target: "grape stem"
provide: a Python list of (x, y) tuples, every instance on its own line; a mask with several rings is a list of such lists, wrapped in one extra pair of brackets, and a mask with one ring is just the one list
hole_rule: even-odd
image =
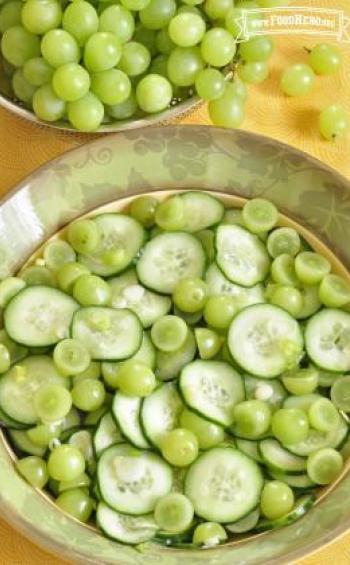
[(309, 55), (311, 53), (311, 49), (307, 48), (309, 47), (304, 46), (303, 48)]

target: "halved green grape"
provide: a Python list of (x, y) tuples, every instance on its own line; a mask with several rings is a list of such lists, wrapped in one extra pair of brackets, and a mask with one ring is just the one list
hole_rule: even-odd
[(295, 272), (294, 260), (292, 256), (284, 253), (277, 256), (272, 263), (271, 268), (271, 273), (273, 280), (277, 283), (285, 285), (294, 286), (298, 286), (299, 282)]
[(324, 485), (332, 483), (340, 474), (343, 468), (343, 459), (340, 453), (334, 449), (330, 448), (323, 448), (313, 452), (308, 456), (307, 463), (307, 472), (311, 480), (317, 484)]
[(272, 431), (274, 436), (283, 444), (292, 444), (304, 440), (308, 436), (309, 430), (309, 425), (307, 417), (303, 410), (295, 408), (282, 408), (275, 412), (272, 417)]
[(204, 62), (202, 58), (200, 48), (198, 47), (178, 47), (173, 50), (169, 56), (167, 69), (169, 78), (174, 85), (181, 86), (192, 86), (194, 83), (198, 72), (204, 68)]
[(224, 441), (224, 429), (220, 426), (209, 421), (186, 408), (182, 412), (180, 416), (180, 424), (182, 428), (186, 429), (195, 434), (200, 449), (209, 449)]
[(53, 358), (56, 366), (63, 375), (75, 375), (80, 373), (88, 368), (91, 360), (88, 351), (82, 343), (74, 339), (68, 338), (59, 342), (55, 347), (53, 354)]
[(23, 289), (26, 285), (25, 281), (20, 278), (16, 277), (7, 277), (0, 282), (0, 308), (4, 308), (7, 304), (19, 291)]
[(215, 258), (215, 234), (213, 230), (209, 229), (201, 230), (195, 234), (201, 243), (206, 254), (208, 263), (211, 263)]
[(130, 95), (124, 102), (117, 104), (111, 105), (106, 107), (108, 114), (113, 118), (117, 120), (124, 120), (132, 117), (136, 112), (138, 108), (136, 97), (133, 91), (131, 91)]
[(41, 489), (45, 486), (49, 479), (46, 462), (42, 458), (35, 456), (31, 456), (20, 459), (16, 463), (16, 469), (26, 480), (30, 484), (34, 487)]
[(56, 505), (62, 510), (82, 522), (87, 522), (92, 514), (93, 508), (93, 504), (92, 500), (88, 494), (81, 488), (74, 488), (66, 491), (59, 495), (59, 496), (56, 500)]
[(205, 360), (210, 359), (216, 356), (220, 350), (222, 343), (222, 337), (213, 330), (206, 328), (195, 328), (195, 337), (197, 344), (200, 358)]
[(303, 297), (301, 292), (296, 288), (292, 286), (284, 285), (276, 285), (276, 288), (273, 289), (269, 297), (269, 302), (275, 305), (279, 306), (287, 311), (294, 317), (298, 316), (302, 310), (303, 304)]
[(78, 43), (72, 35), (63, 29), (52, 29), (43, 36), (41, 43), (41, 51), (44, 58), (51, 66), (55, 68), (68, 63), (78, 63), (81, 55)]
[(75, 283), (80, 276), (84, 275), (89, 274), (88, 268), (82, 264), (77, 262), (72, 262), (64, 265), (60, 268), (56, 274), (59, 287), (65, 292), (71, 293), (73, 289)]
[(240, 79), (244, 82), (250, 84), (258, 84), (264, 81), (267, 77), (269, 73), (269, 69), (268, 65), (265, 61), (255, 62), (251, 62), (241, 61), (237, 68), (237, 73)]
[(184, 343), (186, 339), (188, 330), (186, 322), (180, 317), (172, 315), (167, 315), (157, 319), (153, 325), (151, 331), (151, 338), (153, 343), (160, 351), (171, 352), (178, 350)]
[(336, 46), (326, 43), (321, 43), (312, 48), (309, 55), (309, 62), (314, 72), (320, 75), (328, 75), (333, 73), (339, 70), (341, 66), (342, 60), (342, 55), (340, 49)]
[(58, 492), (61, 493), (65, 492), (65, 491), (77, 488), (81, 488), (88, 487), (91, 485), (91, 479), (86, 473), (82, 473), (80, 476), (75, 479), (71, 481), (63, 481), (59, 482), (58, 488)]
[(60, 26), (62, 15), (62, 11), (60, 3), (55, 0), (28, 0), (23, 4), (22, 13), (22, 25), (30, 32), (37, 35), (42, 35), (51, 30)]
[(67, 239), (75, 250), (79, 253), (88, 254), (94, 251), (100, 242), (100, 234), (96, 223), (89, 219), (83, 219), (72, 223), (69, 225), (67, 233)]
[(350, 376), (343, 376), (335, 381), (331, 389), (330, 395), (331, 399), (334, 404), (339, 410), (343, 410), (345, 412), (350, 412)]
[(295, 229), (286, 227), (282, 227), (274, 230), (269, 234), (267, 242), (267, 246), (269, 254), (274, 258), (282, 254), (286, 254), (290, 255), (294, 257), (300, 250), (301, 243), (299, 234)]
[(30, 440), (35, 444), (41, 447), (48, 447), (53, 439), (59, 438), (61, 431), (61, 425), (56, 423), (46, 423), (44, 424), (40, 424), (28, 430), (27, 434)]
[(328, 432), (338, 427), (339, 425), (339, 419), (340, 419), (338, 411), (332, 401), (326, 398), (322, 398), (315, 401), (310, 407), (308, 412), (308, 416), (310, 423), (313, 428), (322, 432)]
[(122, 364), (119, 369), (116, 378), (118, 387), (122, 393), (131, 396), (137, 396), (144, 397), (149, 395), (154, 389), (156, 385), (156, 380), (155, 375), (151, 368), (144, 363), (134, 360), (129, 360)]
[(348, 132), (350, 124), (348, 116), (346, 112), (343, 107), (338, 104), (334, 104), (327, 107), (322, 110), (319, 116), (319, 127), (321, 135), (327, 140), (333, 141), (344, 136)]
[(204, 10), (207, 16), (212, 20), (225, 20), (226, 15), (233, 6), (233, 0), (206, 0), (204, 4)]
[(297, 277), (302, 283), (310, 285), (317, 284), (331, 271), (331, 263), (323, 256), (317, 253), (309, 251), (305, 251), (298, 254), (295, 260), (295, 269)]
[(267, 61), (270, 57), (272, 53), (274, 45), (272, 39), (266, 36), (260, 36), (256, 36), (240, 44), (239, 53), (242, 59), (248, 62), (262, 62)]
[(33, 97), (33, 108), (36, 115), (41, 119), (45, 121), (52, 122), (60, 120), (65, 114), (66, 110), (66, 103), (58, 97), (53, 90), (50, 84), (43, 84), (35, 93)]
[(341, 277), (337, 275), (333, 274), (328, 274), (322, 279), (319, 289), (319, 296), (320, 300), (326, 307), (333, 308), (340, 308), (344, 306), (350, 302), (350, 285)]
[(319, 377), (317, 369), (314, 367), (310, 367), (308, 368), (295, 370), (282, 374), (282, 380), (283, 384), (289, 393), (293, 395), (304, 395), (309, 394), (313, 392), (317, 389), (319, 381)]
[(38, 87), (43, 85), (51, 81), (54, 71), (54, 70), (47, 62), (44, 58), (40, 57), (35, 57), (26, 61), (23, 67), (23, 74), (27, 81), (34, 86)]
[(72, 406), (72, 398), (70, 392), (63, 386), (55, 384), (48, 384), (41, 386), (34, 396), (34, 404), (36, 412), (42, 422), (55, 422), (64, 418), (69, 412)]
[(68, 445), (61, 445), (54, 448), (49, 457), (48, 462), (48, 472), (50, 477), (58, 481), (68, 481), (73, 480), (80, 476), (85, 470), (85, 460), (80, 450), (74, 446)]
[(6, 372), (10, 369), (11, 364), (11, 360), (10, 353), (6, 346), (1, 343), (0, 344), (0, 374), (2, 374)]
[(165, 110), (169, 105), (173, 95), (171, 83), (165, 77), (158, 74), (149, 74), (141, 79), (136, 88), (136, 98), (139, 106), (144, 112), (151, 113), (156, 113)]
[(73, 286), (73, 296), (78, 302), (84, 306), (101, 306), (110, 304), (112, 293), (109, 285), (102, 277), (88, 274), (80, 276)]
[(184, 428), (178, 428), (166, 433), (161, 439), (161, 451), (164, 458), (172, 465), (179, 467), (189, 466), (198, 456), (198, 441), (194, 433)]
[(114, 34), (109, 32), (97, 32), (90, 36), (85, 45), (84, 54), (84, 63), (87, 69), (91, 72), (101, 72), (115, 67), (121, 59), (122, 51), (120, 42)]
[(91, 412), (96, 410), (102, 406), (105, 400), (106, 392), (103, 384), (101, 381), (94, 379), (83, 379), (76, 382), (71, 392), (73, 403), (77, 408), (85, 412)]
[(90, 78), (89, 74), (84, 67), (76, 63), (67, 63), (57, 68), (57, 69), (54, 73), (52, 80), (52, 87), (58, 97), (67, 102), (71, 102), (79, 99), (86, 95), (89, 90), (90, 84)]
[(192, 523), (194, 515), (194, 510), (192, 502), (184, 495), (175, 491), (159, 499), (154, 510), (154, 516), (157, 524), (162, 530), (173, 533), (179, 533), (187, 529)]
[[(169, 55), (174, 48), (175, 48), (175, 44), (174, 43), (171, 39), (168, 32), (167, 28), (162, 28), (162, 29), (158, 31), (156, 37), (155, 41), (156, 47), (159, 53), (167, 55)], [(179, 10), (178, 13), (179, 15)]]
[(202, 39), (205, 33), (206, 27), (205, 23), (202, 17), (196, 14), (186, 12), (184, 13), (180, 13), (173, 17), (170, 22), (168, 28), (169, 37), (173, 43), (181, 47), (189, 47), (197, 45)]
[(157, 208), (155, 212), (155, 221), (158, 226), (163, 229), (168, 231), (179, 230), (183, 227), (185, 223), (185, 219), (184, 202), (182, 198), (178, 196), (174, 196), (158, 204)]
[(211, 66), (218, 67), (223, 67), (231, 62), (236, 52), (236, 43), (230, 33), (225, 29), (218, 27), (214, 27), (207, 31), (202, 39), (201, 48), (201, 53), (204, 60), (207, 63)]
[(101, 376), (101, 363), (98, 361), (91, 361), (87, 368), (81, 372), (77, 373), (79, 374), (74, 375), (73, 381), (73, 385), (75, 385), (79, 380), (90, 379), (99, 379)]
[(245, 224), (250, 231), (254, 233), (259, 233), (271, 230), (275, 226), (278, 221), (279, 216), (278, 211), (274, 204), (269, 201), (260, 198), (256, 198), (246, 202), (242, 211), (242, 217)]
[(204, 306), (207, 299), (208, 293), (207, 286), (205, 282), (198, 278), (194, 278), (190, 279), (183, 279), (177, 284), (173, 293), (173, 300), (175, 305), (184, 312), (193, 313), (197, 312), (203, 309)]
[(303, 285), (299, 290), (301, 291), (303, 298), (303, 306), (301, 312), (300, 311), (296, 319), (304, 319), (309, 317), (318, 311), (321, 307), (321, 303), (319, 299), (319, 285)]
[(20, 0), (14, 0), (6, 3), (4, 5), (0, 10), (0, 33), (2, 34), (8, 29), (15, 26), (20, 25), (22, 23), (21, 19), (21, 15), (23, 4)]
[(208, 68), (200, 71), (196, 77), (195, 82), (195, 86), (198, 96), (204, 100), (210, 101), (211, 100), (215, 100), (223, 95), (225, 88), (225, 81), (224, 77), (220, 71), (216, 69)]
[(73, 263), (76, 259), (76, 253), (67, 241), (59, 239), (47, 243), (44, 249), (43, 256), (46, 266), (50, 269), (54, 271), (60, 270), (64, 265)]
[[(84, 0), (80, 0), (69, 3), (64, 12), (62, 20), (62, 25), (63, 29), (71, 34), (77, 41), (80, 46), (84, 46), (89, 37), (98, 31), (99, 27), (99, 19), (95, 8), (88, 2)], [(104, 32), (109, 30), (100, 30)]]
[(140, 20), (144, 27), (150, 29), (154, 30), (158, 30), (162, 28), (167, 26), (176, 13), (177, 6), (175, 0), (150, 0), (146, 6), (139, 11), (139, 16)]
[(38, 266), (34, 265), (26, 268), (20, 275), (21, 279), (23, 279), (27, 286), (35, 286), (39, 285), (50, 286), (55, 286), (56, 282), (54, 274), (45, 266)]
[(215, 295), (209, 297), (205, 305), (203, 313), (204, 318), (208, 325), (216, 329), (220, 329), (224, 330), (228, 328), (237, 310), (236, 304), (232, 296), (224, 295)]
[(102, 122), (104, 115), (104, 107), (101, 101), (92, 93), (90, 92), (82, 98), (74, 102), (70, 102), (68, 105), (68, 117), (71, 124), (78, 130), (87, 132), (96, 130)]
[(234, 429), (236, 434), (247, 439), (256, 439), (266, 433), (270, 426), (272, 414), (268, 404), (260, 400), (247, 400), (236, 405), (233, 412), (234, 416)]
[(266, 518), (273, 520), (280, 518), (289, 512), (294, 507), (294, 497), (293, 490), (285, 482), (275, 480), (266, 483), (262, 491), (260, 505), (261, 511)]
[(149, 51), (145, 46), (140, 43), (133, 41), (123, 44), (122, 52), (118, 67), (125, 73), (129, 76), (132, 77), (140, 75), (146, 71), (151, 61), (151, 55)]
[(39, 37), (27, 31), (24, 27), (17, 25), (6, 30), (3, 34), (1, 40), (1, 51), (3, 56), (9, 63), (15, 67), (21, 67), (30, 59), (40, 56), (40, 42)]
[(103, 31), (110, 32), (116, 35), (117, 39), (123, 44), (131, 40), (135, 29), (135, 22), (134, 17), (131, 11), (120, 5), (113, 4), (104, 9), (101, 14), (99, 20), (99, 31)]
[(154, 197), (146, 195), (147, 196), (141, 196), (133, 200), (129, 208), (129, 212), (132, 217), (138, 221), (147, 228), (149, 228), (153, 226), (155, 222), (155, 215), (156, 209), (158, 205), (158, 200)]
[(221, 524), (213, 522), (203, 522), (197, 526), (194, 532), (192, 540), (194, 545), (196, 545), (208, 547), (212, 547), (219, 544), (227, 539), (228, 536), (224, 528)]
[(122, 103), (130, 96), (131, 90), (131, 83), (129, 77), (123, 72), (117, 69), (110, 69), (108, 70), (93, 74), (91, 78), (91, 91), (105, 104), (112, 105)]
[(310, 92), (314, 86), (315, 80), (315, 75), (312, 69), (309, 65), (297, 63), (288, 67), (283, 73), (281, 79), (281, 87), (284, 93), (290, 96), (301, 96)]

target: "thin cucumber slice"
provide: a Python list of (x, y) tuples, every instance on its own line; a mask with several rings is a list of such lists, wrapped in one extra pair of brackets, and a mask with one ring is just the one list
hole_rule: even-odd
[[(141, 224), (131, 217), (121, 214), (111, 214), (99, 215), (93, 219), (97, 226), (101, 237), (100, 243), (95, 251), (91, 254), (87, 256), (83, 255), (78, 256), (79, 262), (86, 266), (92, 273), (106, 277), (116, 274), (124, 270), (133, 260), (139, 252), (145, 240), (145, 232)], [(106, 260), (106, 254), (115, 250), (123, 252), (123, 256), (116, 265), (110, 264)]]
[(158, 447), (164, 434), (178, 427), (179, 418), (184, 406), (175, 384), (171, 383), (164, 383), (157, 388), (152, 394), (145, 398), (142, 404), (140, 418), (142, 427), (145, 435), (152, 444)]
[(25, 430), (29, 428), (30, 427), (28, 424), (24, 424), (15, 420), (11, 419), (0, 407), (0, 427), (3, 427), (8, 429), (17, 430)]
[(133, 445), (142, 449), (149, 448), (150, 444), (145, 437), (140, 424), (140, 414), (142, 399), (138, 397), (133, 397), (125, 395), (120, 392), (117, 392), (114, 398), (112, 408), (112, 413), (116, 421), (118, 426), (123, 434)]
[(249, 373), (264, 378), (274, 378), (298, 362), (303, 352), (303, 337), (298, 322), (284, 310), (276, 306), (265, 304), (258, 304), (247, 308), (242, 311), (233, 319), (228, 336), (228, 344), (231, 355), (240, 366)]
[(246, 455), (255, 461), (259, 463), (263, 463), (263, 460), (260, 454), (259, 449), (259, 442), (257, 441), (244, 439), (240, 438), (236, 438), (236, 444), (238, 449)]
[(187, 232), (194, 233), (218, 224), (222, 220), (225, 209), (223, 204), (216, 198), (208, 193), (202, 192), (190, 191), (180, 195), (180, 197), (184, 207), (184, 213), (185, 223), (183, 229)]
[(324, 309), (316, 314), (308, 321), (305, 332), (305, 341), (307, 353), (313, 362), (323, 370), (337, 372), (346, 372), (350, 371), (350, 314), (346, 312), (336, 309)]
[(142, 325), (136, 315), (129, 310), (125, 309), (116, 310), (108, 307), (86, 307), (80, 309), (74, 314), (71, 331), (72, 337), (83, 343), (88, 350), (93, 360), (123, 360), (129, 358), (135, 354), (141, 346), (143, 335)]
[(173, 477), (172, 468), (159, 456), (148, 451), (141, 451), (124, 443), (109, 448), (103, 452), (98, 462), (97, 475), (102, 498), (112, 509), (133, 515), (141, 515), (153, 511), (159, 498), (171, 492)]
[(6, 347), (9, 352), (11, 365), (20, 361), (25, 358), (28, 354), (28, 349), (25, 347), (18, 344), (11, 339), (3, 328), (0, 332), (0, 343)]
[(178, 282), (183, 278), (202, 277), (204, 271), (206, 258), (203, 248), (198, 239), (188, 233), (180, 232), (173, 232), (160, 234), (147, 243), (137, 264), (137, 275), (142, 284), (148, 288), (162, 294), (172, 294)]
[(227, 363), (219, 361), (212, 361), (196, 360), (185, 367), (181, 373), (179, 385), (181, 393), (186, 404), (193, 410), (216, 423), (225, 426), (231, 425), (233, 421), (233, 412), (234, 406), (245, 399), (245, 392), (243, 382), (241, 376)]
[(264, 519), (259, 522), (255, 528), (255, 531), (262, 531), (275, 529), (287, 526), (292, 524), (304, 516), (311, 508), (316, 500), (316, 496), (312, 494), (308, 494), (301, 497), (296, 503), (293, 509), (287, 514), (279, 519), (273, 520)]
[(69, 389), (69, 380), (61, 375), (57, 370), (51, 358), (46, 356), (32, 356), (25, 359), (20, 363), (14, 366), (0, 379), (0, 407), (4, 413), (12, 419), (20, 423), (28, 425), (33, 425), (37, 423), (39, 419), (36, 412), (33, 399), (35, 394), (43, 384), (57, 384)]
[(211, 264), (206, 272), (205, 279), (208, 286), (208, 291), (210, 296), (217, 295), (227, 295), (232, 297), (237, 308), (236, 313), (248, 306), (266, 302), (264, 295), (264, 287), (260, 284), (256, 285), (249, 288), (236, 284), (228, 280), (220, 270), (215, 263)]
[(186, 339), (183, 345), (176, 351), (167, 353), (161, 351), (157, 351), (156, 356), (156, 375), (159, 380), (164, 381), (168, 381), (174, 379), (180, 374), (182, 369), (194, 359), (197, 351), (196, 341), (192, 330), (188, 329)]
[(16, 449), (23, 453), (35, 456), (42, 457), (45, 455), (46, 449), (37, 445), (31, 441), (27, 434), (27, 432), (23, 430), (8, 430), (9, 437)]
[(98, 505), (96, 515), (97, 524), (107, 536), (119, 542), (131, 545), (135, 545), (146, 542), (152, 539), (157, 532), (158, 528), (152, 515), (144, 516), (131, 516), (123, 514), (111, 509), (105, 503), (101, 502)]
[(101, 418), (93, 438), (93, 444), (95, 451), (97, 457), (106, 449), (112, 445), (123, 442), (124, 440), (119, 430), (111, 413), (108, 412)]
[(237, 225), (222, 225), (218, 227), (216, 234), (216, 247), (217, 253), (216, 260), (218, 265), (226, 277), (232, 282), (247, 287), (252, 287), (261, 282), (267, 277), (270, 265), (270, 259), (267, 250), (265, 246), (258, 236), (252, 234), (243, 228)]
[(272, 379), (268, 382), (264, 379), (259, 378), (248, 375), (244, 375), (244, 382), (247, 400), (252, 399), (261, 400), (268, 403), (271, 409), (274, 411), (280, 408), (285, 400), (288, 396), (288, 394), (282, 383), (277, 379)]
[(315, 487), (315, 483), (311, 480), (307, 474), (289, 474), (269, 469), (269, 474), (273, 479), (284, 482), (293, 488), (300, 489), (309, 489)]
[(262, 457), (267, 466), (276, 470), (286, 473), (300, 473), (306, 470), (306, 459), (300, 456), (294, 455), (282, 447), (278, 441), (274, 439), (266, 439), (259, 442), (259, 449)]
[(114, 308), (127, 308), (134, 312), (139, 318), (144, 328), (148, 328), (159, 318), (167, 314), (171, 307), (171, 299), (166, 296), (159, 295), (146, 289), (139, 283), (135, 269), (131, 269), (126, 272), (108, 281), (112, 294), (112, 301), (111, 303)]
[(185, 478), (185, 494), (192, 501), (196, 514), (205, 520), (223, 523), (229, 523), (234, 522), (242, 518), (252, 511), (259, 503), (261, 491), (263, 486), (263, 477), (257, 464), (237, 449), (216, 447), (203, 453), (190, 467)]
[(69, 336), (69, 329), (74, 312), (79, 308), (79, 304), (68, 295), (55, 288), (43, 286), (34, 286), (25, 288), (16, 295), (8, 304), (4, 312), (4, 321), (5, 329), (10, 338), (23, 345), (30, 347), (39, 347), (53, 345), (59, 341)]
[(255, 528), (259, 520), (260, 512), (258, 508), (256, 508), (246, 516), (240, 520), (231, 524), (227, 524), (225, 527), (228, 531), (235, 534), (239, 534), (247, 532)]
[(295, 444), (288, 444), (284, 446), (288, 451), (303, 457), (306, 457), (315, 451), (327, 447), (336, 448), (340, 448), (347, 436), (349, 429), (343, 418), (341, 416), (339, 420), (339, 425), (336, 429), (329, 432), (322, 432), (311, 429), (308, 436), (305, 440)]

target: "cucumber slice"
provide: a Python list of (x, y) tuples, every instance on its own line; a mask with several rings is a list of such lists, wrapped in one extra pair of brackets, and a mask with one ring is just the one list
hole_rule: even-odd
[(216, 447), (205, 452), (190, 466), (185, 479), (185, 494), (192, 501), (196, 514), (205, 520), (223, 523), (235, 522), (248, 514), (259, 504), (261, 491), (263, 486), (263, 477), (257, 464), (237, 449)]
[(186, 339), (183, 345), (176, 351), (172, 352), (167, 352), (157, 351), (156, 356), (156, 375), (159, 380), (164, 381), (172, 380), (178, 376), (183, 368), (192, 361), (195, 357), (197, 349), (195, 338), (192, 330), (188, 329)]
[(143, 285), (150, 289), (163, 294), (172, 294), (178, 282), (183, 278), (202, 277), (205, 265), (205, 254), (202, 246), (198, 239), (188, 233), (180, 232), (173, 232), (160, 234), (147, 243), (137, 264), (137, 274), (139, 279)]
[(181, 374), (179, 384), (180, 390), (186, 404), (193, 410), (216, 423), (225, 426), (229, 426), (233, 421), (233, 412), (234, 406), (245, 399), (245, 394), (243, 382), (241, 376), (227, 363), (219, 361), (210, 361), (196, 360), (185, 367)]
[[(86, 266), (92, 273), (106, 277), (116, 274), (124, 270), (133, 260), (139, 252), (145, 240), (145, 232), (142, 226), (132, 217), (121, 214), (111, 214), (103, 214), (92, 219), (97, 225), (101, 238), (100, 243), (95, 251), (91, 254), (86, 256), (81, 254), (78, 258), (80, 263)], [(119, 261), (117, 266), (110, 265), (105, 260), (105, 254), (115, 250), (120, 250), (124, 251), (124, 255), (123, 259)]]
[(120, 444), (109, 448), (103, 452), (98, 462), (97, 475), (102, 498), (112, 509), (133, 515), (141, 515), (153, 511), (159, 498), (166, 495), (171, 491), (173, 479), (172, 469), (161, 457), (148, 451), (142, 451), (125, 444)]
[(243, 438), (236, 438), (236, 444), (238, 449), (243, 453), (255, 461), (259, 463), (263, 463), (263, 460), (260, 454), (259, 449), (259, 443), (258, 441), (242, 439)]
[(108, 307), (86, 307), (80, 309), (74, 314), (71, 331), (72, 337), (82, 342), (88, 350), (93, 360), (121, 360), (126, 359), (134, 355), (140, 347), (142, 342), (143, 334), (141, 323), (135, 314), (129, 310), (125, 309), (116, 310)]
[(216, 198), (209, 194), (204, 192), (191, 191), (179, 195), (184, 206), (184, 212), (185, 220), (184, 231), (192, 233), (208, 228), (217, 224), (222, 220), (225, 210), (223, 203)]
[(258, 236), (252, 234), (243, 228), (237, 225), (222, 225), (218, 227), (216, 234), (216, 247), (217, 253), (216, 260), (219, 267), (227, 278), (232, 282), (245, 287), (252, 287), (258, 283), (263, 281), (267, 277), (270, 265), (270, 259), (267, 250), (265, 246)]
[(4, 312), (4, 321), (5, 329), (10, 338), (23, 345), (31, 347), (39, 347), (53, 345), (59, 341), (69, 336), (69, 329), (74, 312), (79, 308), (79, 304), (69, 296), (57, 289), (51, 287), (41, 286), (34, 286), (25, 288), (16, 295), (8, 304)]
[(171, 298), (159, 295), (144, 288), (138, 281), (135, 269), (131, 269), (115, 278), (108, 280), (112, 293), (112, 301), (111, 303), (114, 308), (127, 308), (134, 312), (139, 318), (144, 328), (149, 328), (159, 318), (167, 314), (171, 307)]
[(29, 428), (31, 426), (16, 421), (11, 418), (0, 408), (0, 427), (3, 427), (8, 429), (19, 430), (25, 430)]
[(265, 379), (254, 377), (250, 375), (244, 375), (244, 382), (247, 399), (254, 399), (261, 400), (268, 403), (271, 409), (274, 411), (280, 408), (285, 400), (288, 396), (288, 394), (282, 383), (276, 379), (272, 379), (267, 383)]
[(350, 314), (346, 312), (336, 309), (324, 309), (312, 317), (307, 323), (305, 333), (305, 341), (307, 353), (313, 362), (323, 370), (337, 372), (346, 372), (350, 371)]
[(28, 354), (28, 349), (25, 347), (18, 344), (11, 339), (3, 328), (0, 332), (0, 343), (6, 347), (9, 352), (11, 365), (20, 361), (25, 358)]
[(108, 537), (125, 544), (135, 545), (146, 542), (153, 538), (157, 532), (158, 528), (152, 515), (144, 516), (130, 516), (126, 514), (122, 514), (110, 508), (101, 501), (98, 505), (96, 515), (97, 524)]
[(112, 411), (114, 417), (122, 433), (133, 445), (142, 449), (149, 448), (150, 445), (144, 435), (140, 423), (140, 414), (142, 399), (138, 397), (127, 396), (119, 392), (117, 392), (113, 400)]
[(112, 445), (119, 443), (124, 442), (124, 440), (119, 430), (111, 413), (108, 412), (101, 418), (93, 438), (93, 444), (95, 451), (97, 457), (106, 449)]
[(0, 378), (0, 407), (5, 414), (12, 419), (18, 422), (29, 426), (36, 424), (39, 420), (35, 409), (33, 400), (34, 396), (40, 387), (44, 384), (57, 384), (69, 388), (69, 380), (61, 375), (57, 370), (51, 358), (46, 356), (33, 356), (25, 358), (21, 363), (14, 366), (5, 375)]
[(294, 473), (299, 473), (306, 470), (306, 459), (300, 456), (294, 455), (282, 447), (278, 441), (274, 439), (266, 439), (259, 442), (259, 449), (262, 457), (267, 466), (273, 469), (287, 473), (293, 474)]
[(27, 432), (23, 430), (9, 430), (8, 434), (11, 441), (17, 450), (21, 451), (20, 452), (35, 456), (42, 457), (45, 455), (46, 449), (37, 445), (31, 441), (27, 434)]
[(315, 483), (311, 480), (307, 474), (289, 474), (269, 469), (268, 472), (271, 477), (276, 480), (281, 481), (286, 483), (293, 488), (302, 489), (309, 489), (315, 487)]
[(274, 378), (298, 362), (303, 352), (303, 337), (298, 322), (284, 310), (276, 306), (265, 304), (258, 304), (247, 308), (239, 313), (233, 320), (228, 335), (228, 346), (231, 354), (236, 362), (249, 373), (264, 378)]
[(231, 524), (225, 526), (228, 531), (235, 534), (239, 534), (247, 532), (255, 528), (259, 520), (260, 514), (259, 508), (255, 509), (246, 516), (240, 520)]
[(179, 418), (184, 406), (175, 384), (171, 383), (164, 383), (157, 388), (154, 392), (143, 400), (140, 418), (142, 427), (145, 435), (152, 444), (158, 447), (161, 439), (164, 434), (178, 427)]
[(322, 448), (330, 447), (333, 448), (340, 448), (347, 436), (349, 429), (343, 418), (340, 416), (339, 425), (336, 429), (329, 432), (322, 432), (311, 429), (308, 436), (305, 440), (295, 444), (288, 444), (284, 446), (289, 452), (305, 457), (309, 455), (313, 452)]
[(287, 526), (292, 524), (304, 516), (310, 509), (313, 505), (316, 499), (316, 496), (312, 494), (308, 494), (301, 497), (296, 503), (293, 509), (287, 514), (279, 519), (273, 520), (264, 519), (259, 522), (255, 528), (255, 531), (263, 531), (268, 530), (275, 529)]

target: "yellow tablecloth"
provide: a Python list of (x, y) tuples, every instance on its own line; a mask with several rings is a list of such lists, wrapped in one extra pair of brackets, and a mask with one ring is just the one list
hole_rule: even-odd
[[(279, 88), (279, 78), (281, 70), (288, 64), (306, 60), (306, 53), (303, 48), (311, 46), (321, 39), (308, 36), (288, 35), (277, 39), (275, 53), (272, 60), (270, 78), (262, 85), (251, 87), (247, 109), (247, 118), (244, 124), (244, 129), (261, 133), (288, 143), (305, 151), (334, 167), (339, 171), (350, 178), (350, 138), (335, 144), (322, 141), (319, 135), (317, 125), (317, 115), (320, 109), (331, 103), (338, 102), (343, 104), (350, 114), (350, 46), (343, 43), (344, 62), (342, 71), (335, 76), (318, 78), (313, 93), (300, 99), (284, 97)], [(78, 146), (87, 140), (85, 136), (62, 134), (43, 127), (38, 127), (15, 117), (4, 110), (0, 110), (0, 195), (5, 194), (7, 190), (33, 169), (67, 150)], [(63, 561), (47, 554), (29, 542), (0, 520), (0, 563), (7, 565), (63, 565)], [(333, 561), (340, 565), (350, 565), (350, 533), (316, 554), (302, 561), (302, 565), (328, 565)], [(350, 7), (349, 0), (300, 0), (293, 5), (343, 9), (350, 17)], [(204, 106), (194, 114), (183, 119), (182, 123), (210, 123)]]

